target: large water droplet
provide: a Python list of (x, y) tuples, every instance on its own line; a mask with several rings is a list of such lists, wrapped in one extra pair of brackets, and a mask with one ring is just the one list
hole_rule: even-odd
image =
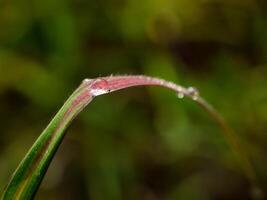
[(91, 85), (91, 94), (94, 96), (98, 96), (104, 94), (111, 92), (110, 91), (109, 85), (107, 80), (100, 78), (95, 80), (94, 80)]

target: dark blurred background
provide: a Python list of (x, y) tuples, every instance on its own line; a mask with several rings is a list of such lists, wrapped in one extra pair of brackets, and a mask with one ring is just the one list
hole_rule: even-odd
[[(208, 101), (215, 106), (238, 135), (254, 166), (263, 190), (267, 190), (267, 40), (267, 2), (263, 0), (93, 0), (45, 0), (41, 1), (1, 0), (0, 5), (0, 176), (0, 190), (2, 190), (20, 161), (41, 132), (66, 99), (84, 78), (91, 78), (113, 74), (143, 74), (161, 77), (186, 86), (195, 86)], [(252, 199), (250, 184), (243, 172), (242, 167), (228, 145), (220, 130), (206, 113), (191, 101), (187, 99), (179, 100), (173, 93), (161, 88), (142, 88), (125, 90), (96, 98), (71, 126), (37, 194), (37, 200), (80, 199), (103, 200), (171, 200), (175, 199), (196, 200), (240, 200)]]

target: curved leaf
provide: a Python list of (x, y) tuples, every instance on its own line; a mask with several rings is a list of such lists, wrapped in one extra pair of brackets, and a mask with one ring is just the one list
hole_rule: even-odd
[(42, 180), (55, 153), (64, 137), (65, 131), (73, 120), (94, 97), (112, 92), (118, 90), (134, 86), (149, 85), (161, 86), (175, 91), (180, 98), (184, 96), (189, 97), (203, 107), (221, 127), (225, 136), (235, 152), (240, 159), (244, 168), (245, 172), (253, 183), (256, 179), (252, 167), (246, 155), (242, 150), (234, 133), (227, 125), (223, 119), (204, 99), (200, 97), (197, 90), (191, 87), (186, 88), (171, 82), (166, 81), (162, 79), (145, 76), (111, 76), (92, 79), (85, 79), (78, 88), (69, 98), (55, 116), (33, 145), (16, 170), (7, 186), (1, 199), (5, 200), (10, 199), (32, 199), (37, 191)]

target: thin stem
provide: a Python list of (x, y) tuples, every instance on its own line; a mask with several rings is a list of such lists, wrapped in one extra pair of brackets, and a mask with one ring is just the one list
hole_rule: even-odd
[(239, 159), (242, 164), (243, 169), (245, 173), (249, 179), (251, 183), (251, 195), (253, 199), (261, 200), (264, 199), (264, 194), (261, 188), (254, 170), (250, 160), (249, 159), (245, 151), (242, 147), (237, 136), (231, 127), (228, 126), (228, 125), (222, 116), (208, 103), (203, 98), (199, 97), (196, 101), (213, 119), (219, 126), (221, 129), (224, 136), (228, 142), (231, 147), (233, 151)]
[(187, 88), (183, 87), (172, 82), (166, 81), (162, 79), (144, 76), (112, 76), (108, 77), (103, 77), (95, 79), (90, 82), (91, 86), (90, 87), (94, 90), (96, 95), (104, 94), (107, 93), (125, 88), (136, 86), (145, 85), (151, 85), (162, 86), (170, 89), (175, 91), (180, 97), (186, 96), (192, 99), (206, 111), (207, 111), (214, 121), (218, 124), (221, 129), (223, 134), (227, 140), (232, 149), (238, 157), (243, 167), (245, 173), (248, 177), (253, 183), (257, 182), (256, 180), (256, 176), (253, 169), (252, 165), (246, 153), (242, 148), (238, 138), (232, 129), (228, 125), (220, 114), (209, 104), (202, 98), (200, 97), (198, 92), (195, 88), (191, 87)]
[(203, 98), (199, 97), (196, 101), (204, 110), (206, 110), (213, 119), (219, 126), (222, 130), (222, 132), (235, 153), (240, 160), (243, 164), (243, 168), (249, 179), (254, 183), (256, 182), (256, 176), (253, 169), (252, 165), (248, 157), (242, 147), (237, 136), (233, 130), (228, 125), (221, 115), (209, 104)]
[(110, 77), (102, 77), (94, 80), (90, 83), (92, 88), (98, 92), (101, 94), (107, 93), (125, 88), (136, 86), (145, 85), (151, 85), (162, 86), (170, 89), (174, 91), (181, 97), (185, 96), (188, 97), (194, 101), (207, 112), (220, 127), (224, 136), (235, 153), (241, 162), (245, 173), (252, 183), (256, 185), (257, 179), (251, 163), (247, 155), (241, 146), (238, 138), (234, 131), (230, 128), (221, 115), (209, 104), (204, 99), (200, 97), (198, 91), (192, 87), (186, 88), (182, 86), (176, 84), (172, 82), (166, 81), (162, 79), (144, 76), (112, 76)]

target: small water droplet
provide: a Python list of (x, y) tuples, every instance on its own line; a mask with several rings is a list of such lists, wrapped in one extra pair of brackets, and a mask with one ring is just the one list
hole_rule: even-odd
[(83, 80), (83, 84), (89, 83), (93, 80), (91, 79), (89, 79), (87, 78)]
[(184, 96), (185, 95), (181, 92), (178, 92), (177, 94), (178, 98), (182, 99)]
[(188, 87), (187, 89), (188, 93), (192, 98), (193, 100), (197, 100), (199, 96), (199, 93), (197, 89), (193, 87)]

